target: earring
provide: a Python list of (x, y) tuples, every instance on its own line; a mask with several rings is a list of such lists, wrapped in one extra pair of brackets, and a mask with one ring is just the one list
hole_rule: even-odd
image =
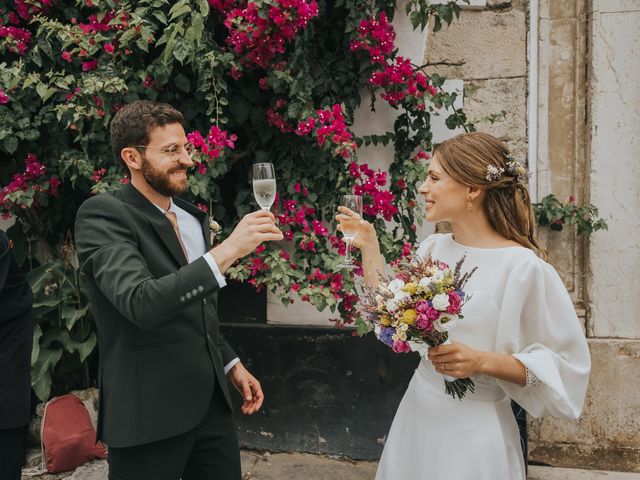
[(473, 206), (470, 200), (468, 200), (467, 203), (466, 207), (469, 211), (473, 209)]

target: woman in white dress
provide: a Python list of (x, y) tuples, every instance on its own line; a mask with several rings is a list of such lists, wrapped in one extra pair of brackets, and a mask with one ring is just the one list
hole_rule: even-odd
[[(590, 371), (590, 358), (585, 336), (569, 295), (557, 273), (544, 259), (546, 255), (535, 240), (533, 211), (525, 184), (526, 174), (522, 166), (513, 160), (505, 144), (491, 135), (477, 132), (460, 135), (441, 144), (435, 149), (426, 180), (419, 190), (426, 200), (426, 219), (431, 222), (450, 221), (453, 234), (433, 234), (420, 244), (418, 255), (429, 256), (453, 266), (465, 254), (464, 270), (477, 269), (464, 289), (471, 297), (463, 308), (464, 318), (449, 332), (452, 344), (432, 348), (421, 360), (396, 413), (377, 471), (376, 480), (525, 480), (525, 469), (517, 425), (510, 407), (511, 398), (534, 417), (547, 415), (577, 419), (582, 410)], [(365, 282), (377, 286), (379, 273), (385, 269), (373, 225), (362, 220), (354, 245), (361, 249)], [(443, 374), (459, 378), (471, 377), (475, 383), (475, 393), (468, 392), (462, 401), (445, 394)], [(337, 220), (341, 222), (353, 221), (353, 212), (341, 207)]]

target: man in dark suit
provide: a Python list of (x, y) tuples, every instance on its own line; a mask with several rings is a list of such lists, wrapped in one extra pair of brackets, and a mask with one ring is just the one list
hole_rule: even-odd
[(6, 234), (0, 230), (0, 480), (20, 480), (22, 467), (25, 458), (26, 432), (30, 419), (31, 403), (30, 363), (32, 346), (33, 328), (31, 311), (33, 298), (32, 291), (23, 274), (18, 268)]
[(75, 236), (81, 269), (87, 279), (98, 330), (100, 362), (99, 377), (100, 401), (98, 437), (109, 446), (109, 478), (113, 480), (177, 480), (206, 479), (239, 480), (241, 475), (238, 441), (232, 419), (231, 402), (226, 383), (226, 374), (243, 396), (242, 413), (252, 414), (260, 408), (264, 397), (259, 382), (248, 372), (218, 332), (217, 291), (225, 285), (224, 272), (236, 260), (250, 253), (263, 242), (283, 239), (271, 212), (259, 211), (246, 215), (227, 239), (213, 249), (209, 242), (209, 227), (205, 214), (192, 205), (175, 197), (187, 190), (187, 169), (192, 166), (193, 146), (188, 143), (182, 124), (182, 115), (170, 105), (147, 101), (139, 101), (125, 106), (114, 116), (111, 126), (111, 147), (129, 170), (131, 183), (114, 192), (100, 194), (84, 202), (77, 214)]

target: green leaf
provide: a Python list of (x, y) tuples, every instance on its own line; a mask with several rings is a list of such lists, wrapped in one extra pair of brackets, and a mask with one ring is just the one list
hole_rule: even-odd
[(326, 308), (327, 304), (326, 298), (321, 296), (314, 296), (312, 300), (313, 305), (320, 311), (322, 311)]
[(71, 305), (64, 304), (61, 311), (61, 316), (65, 321), (67, 330), (71, 330), (77, 321), (81, 319), (85, 316), (87, 312), (89, 307), (88, 305), (80, 309), (78, 309)]
[(43, 334), (42, 330), (40, 325), (36, 325), (34, 329), (34, 333), (32, 343), (31, 366), (34, 366), (36, 362), (39, 355), (40, 349), (40, 345), (39, 341)]
[(52, 271), (56, 264), (45, 264), (32, 270), (26, 274), (26, 278), (31, 287), (34, 292), (39, 292), (44, 288), (44, 284), (50, 279), (52, 278)]
[(417, 11), (412, 11), (410, 15), (410, 19), (413, 29), (415, 29), (421, 24), (422, 20), (422, 19), (419, 12)]
[(209, 13), (210, 9), (209, 4), (207, 0), (197, 0), (198, 5), (199, 9), (199, 14), (201, 18), (206, 17)]
[(33, 306), (33, 308), (47, 308), (49, 309), (58, 305), (62, 302), (62, 298), (50, 298), (52, 299), (47, 299), (39, 301), (34, 301)]
[(357, 328), (357, 332), (358, 336), (362, 336), (368, 333), (369, 332), (369, 328), (363, 321), (359, 320), (356, 324)]
[(37, 397), (43, 402), (46, 402), (49, 398), (52, 383), (51, 374), (49, 371), (45, 371), (38, 379), (32, 379), (32, 388)]
[(18, 147), (18, 141), (16, 137), (15, 136), (6, 137), (3, 143), (5, 149), (7, 153), (11, 154), (15, 153)]
[(51, 386), (51, 373), (60, 360), (62, 353), (62, 349), (51, 350), (47, 349), (40, 349), (37, 361), (32, 368), (32, 386), (36, 394), (41, 401), (46, 401), (49, 395)]
[(174, 82), (177, 88), (186, 93), (189, 93), (191, 90), (191, 85), (189, 80), (186, 76), (182, 74), (178, 74), (174, 79)]
[(160, 10), (154, 10), (152, 13), (153, 16), (157, 19), (164, 25), (168, 24), (167, 23), (167, 19), (165, 13)]
[(92, 353), (95, 348), (97, 342), (97, 338), (94, 332), (91, 332), (89, 338), (85, 341), (78, 344), (77, 345), (76, 349), (79, 355), (81, 362), (84, 362), (88, 356)]
[(182, 64), (192, 51), (189, 44), (183, 38), (176, 41), (172, 52), (175, 59)]
[(191, 12), (191, 8), (188, 2), (183, 0), (175, 4), (174, 5), (169, 12), (170, 16), (170, 22), (181, 16)]
[(47, 85), (43, 83), (39, 83), (36, 87), (36, 91), (41, 98), (43, 102), (44, 103), (48, 99), (57, 91), (56, 89), (52, 87), (48, 87)]

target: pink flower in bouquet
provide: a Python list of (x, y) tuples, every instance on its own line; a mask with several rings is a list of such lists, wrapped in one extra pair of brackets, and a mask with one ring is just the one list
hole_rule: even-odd
[(411, 351), (411, 347), (407, 341), (398, 340), (394, 340), (392, 348), (396, 353), (407, 353)]
[(446, 311), (448, 313), (455, 314), (459, 313), (462, 301), (462, 299), (457, 292), (453, 291), (454, 292), (449, 292), (449, 306)]
[(434, 308), (426, 301), (421, 301), (417, 303), (416, 309), (418, 313), (426, 316), (430, 322), (436, 321), (439, 316), (440, 312)]
[(425, 314), (430, 307), (429, 302), (425, 300), (421, 300), (416, 303), (416, 311), (420, 314)]
[(418, 329), (422, 330), (427, 331), (431, 330), (433, 327), (433, 321), (428, 315), (424, 314), (420, 314), (417, 318), (415, 325)]

